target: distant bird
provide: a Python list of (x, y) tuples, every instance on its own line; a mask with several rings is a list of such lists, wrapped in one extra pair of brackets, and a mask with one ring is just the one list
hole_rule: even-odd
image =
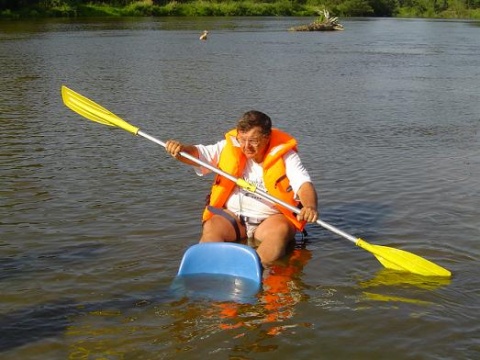
[(201, 35), (199, 39), (203, 41), (203, 40), (207, 40), (208, 31), (206, 30), (205, 29), (202, 35)]

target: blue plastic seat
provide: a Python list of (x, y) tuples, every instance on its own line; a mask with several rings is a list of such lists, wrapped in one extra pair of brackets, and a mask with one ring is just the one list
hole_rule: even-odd
[(255, 250), (248, 246), (234, 243), (218, 242), (213, 243), (201, 243), (194, 245), (187, 249), (182, 259), (178, 273), (178, 276), (194, 275), (201, 274), (209, 274), (226, 275), (248, 279), (256, 283), (261, 284), (262, 280), (262, 267), (258, 256)]

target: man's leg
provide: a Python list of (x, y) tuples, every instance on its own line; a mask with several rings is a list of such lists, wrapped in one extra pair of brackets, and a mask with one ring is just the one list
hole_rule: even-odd
[(225, 209), (221, 209), (221, 213), (216, 214), (204, 223), (200, 242), (233, 242), (245, 239), (246, 235), (245, 227), (233, 213)]
[(287, 247), (294, 239), (296, 230), (292, 223), (282, 214), (277, 214), (271, 216), (262, 222), (255, 231), (254, 237), (260, 241), (260, 244), (257, 249), (258, 254), (262, 263), (263, 264), (267, 265), (280, 258), (286, 254)]

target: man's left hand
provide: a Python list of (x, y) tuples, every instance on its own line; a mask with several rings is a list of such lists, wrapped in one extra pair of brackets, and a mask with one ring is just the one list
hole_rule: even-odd
[(297, 219), (300, 221), (315, 222), (318, 218), (318, 212), (315, 208), (309, 207), (303, 207), (298, 215), (297, 214)]

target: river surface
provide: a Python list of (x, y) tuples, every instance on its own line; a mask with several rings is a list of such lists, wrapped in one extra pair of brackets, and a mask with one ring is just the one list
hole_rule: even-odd
[[(288, 27), (310, 23), (310, 18), (170, 18), (164, 19), (52, 20), (33, 22), (0, 22), (0, 284), (0, 358), (5, 359), (421, 359), (479, 359), (480, 348), (480, 25), (474, 22), (383, 19), (340, 20), (346, 31), (326, 33), (288, 32)], [(452, 279), (427, 278), (385, 270), (372, 254), (316, 225), (308, 226), (308, 240), (266, 272), (263, 287), (253, 304), (176, 297), (170, 289), (184, 251), (199, 240), (200, 214), (212, 179), (197, 177), (192, 170), (169, 157), (160, 146), (120, 130), (88, 121), (64, 106), (59, 92), (64, 84), (160, 139), (174, 138), (191, 143), (211, 143), (221, 138), (245, 110), (258, 109), (270, 115), (276, 125), (299, 139), (299, 151), (317, 187), (322, 220), (371, 243), (410, 251), (453, 271)], [(198, 41), (204, 28), (210, 32), (207, 42)]]

